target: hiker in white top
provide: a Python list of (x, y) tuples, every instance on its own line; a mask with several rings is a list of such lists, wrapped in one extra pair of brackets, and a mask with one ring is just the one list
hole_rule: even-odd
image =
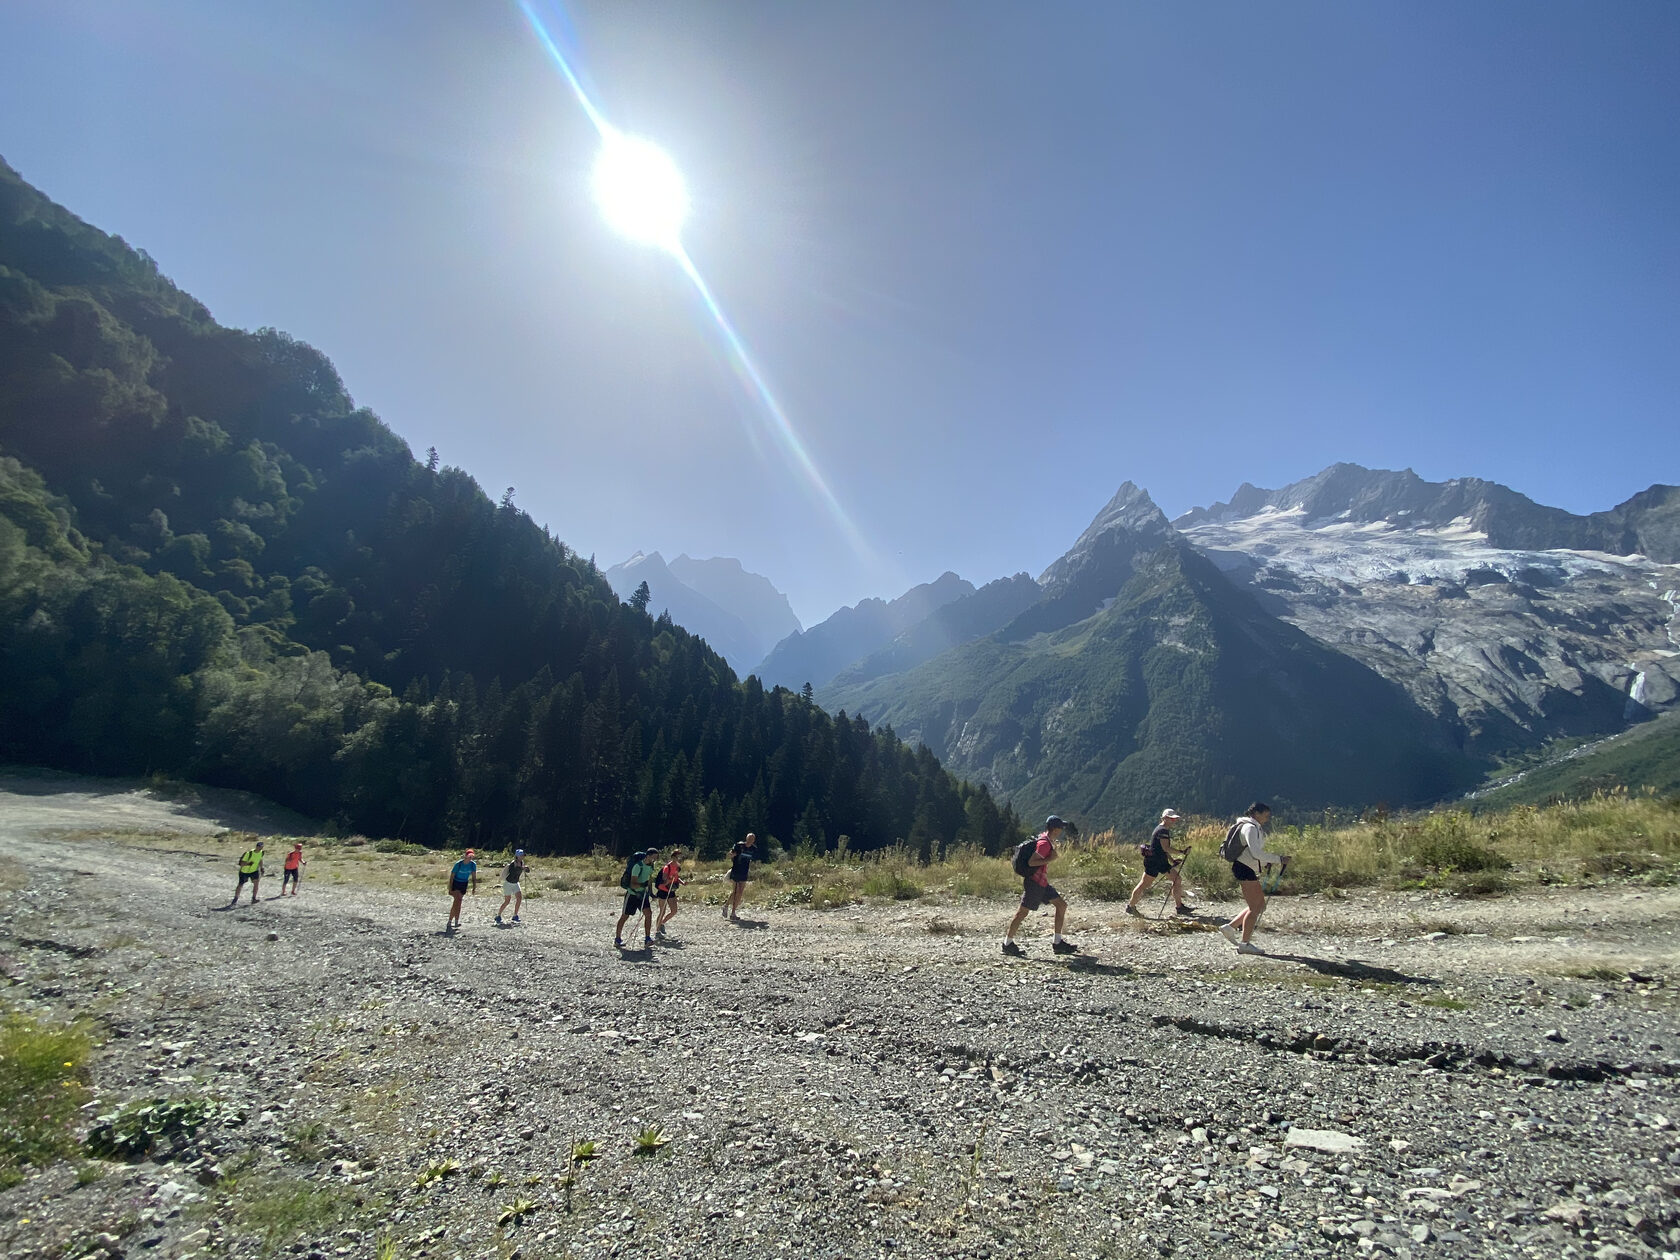
[(1231, 860), (1232, 875), (1237, 879), (1245, 901), (1245, 908), (1230, 923), (1220, 926), (1219, 932), (1243, 954), (1261, 954), (1263, 950), (1251, 942), (1258, 919), (1266, 907), (1266, 899), (1260, 881), (1260, 872), (1265, 866), (1277, 864), (1287, 868), (1290, 857), (1269, 852), (1265, 848), (1264, 827), (1271, 817), (1270, 807), (1263, 802), (1255, 802), (1233, 825), (1227, 837), (1228, 848), (1221, 852)]

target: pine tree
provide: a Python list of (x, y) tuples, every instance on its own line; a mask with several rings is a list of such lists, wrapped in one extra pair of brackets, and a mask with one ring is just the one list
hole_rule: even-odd
[(645, 613), (651, 598), (651, 591), (648, 583), (645, 579), (637, 587), (630, 598), (629, 605), (639, 613)]

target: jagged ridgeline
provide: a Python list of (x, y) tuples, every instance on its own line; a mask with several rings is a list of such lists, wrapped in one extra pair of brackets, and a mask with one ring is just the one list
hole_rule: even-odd
[(463, 471), (422, 462), (368, 410), (356, 408), (327, 358), (281, 332), (224, 329), (141, 253), (79, 221), (0, 165), (0, 758), (99, 773), (163, 772), (251, 790), (349, 829), (428, 842), (520, 843), (539, 853), (692, 841), (713, 854), (749, 828), (817, 848), (874, 848), (905, 840), (928, 853), (958, 842), (1000, 852), (1021, 830), (1014, 814), (892, 735), (736, 675), (702, 640), (619, 602), (600, 573), (505, 499), (498, 505)]

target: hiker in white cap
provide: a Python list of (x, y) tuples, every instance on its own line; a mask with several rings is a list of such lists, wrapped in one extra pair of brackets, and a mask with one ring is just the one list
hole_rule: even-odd
[(1179, 868), (1188, 850), (1176, 851), (1171, 844), (1171, 826), (1181, 821), (1180, 815), (1170, 807), (1162, 811), (1160, 819), (1147, 844), (1138, 846), (1144, 861), (1144, 873), (1131, 894), (1125, 909), (1127, 915), (1139, 916), (1138, 904), (1158, 878), (1164, 875), (1170, 879), (1177, 915), (1191, 916), (1195, 912), (1185, 904)]
[(503, 914), (507, 909), (509, 902), (513, 903), (512, 924), (520, 923), (519, 911), (523, 900), (521, 882), (526, 869), (523, 849), (515, 849), (511, 861), (504, 870), (504, 900), (495, 917), (495, 922), (499, 925), (503, 924)]

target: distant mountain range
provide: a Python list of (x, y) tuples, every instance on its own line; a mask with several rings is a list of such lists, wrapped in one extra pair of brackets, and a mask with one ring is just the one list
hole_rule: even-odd
[(1094, 825), (1140, 824), (1166, 804), (1227, 813), (1259, 794), (1298, 808), (1424, 803), (1466, 790), (1500, 757), (1556, 739), (1600, 737), (1676, 705), (1680, 682), (1680, 488), (1656, 485), (1611, 510), (1580, 516), (1538, 504), (1503, 485), (1469, 478), (1431, 484), (1413, 474), (1339, 464), (1277, 491), (1244, 485), (1230, 500), (1168, 521), (1143, 489), (1126, 482), (1071, 548), (1037, 579), (1009, 579), (1009, 596), (1023, 603), (989, 630), (984, 617), (951, 629), (945, 651), (877, 650), (818, 686), (823, 705), (891, 723), (900, 735), (923, 742), (957, 772), (1006, 795), (1028, 815), (1054, 807)]
[(682, 554), (668, 564), (659, 553), (637, 553), (604, 573), (615, 594), (627, 601), (644, 580), (650, 589), (649, 614), (668, 612), (672, 620), (708, 642), (743, 678), (776, 642), (802, 628), (785, 595), (763, 576), (749, 572), (734, 558), (695, 559)]

